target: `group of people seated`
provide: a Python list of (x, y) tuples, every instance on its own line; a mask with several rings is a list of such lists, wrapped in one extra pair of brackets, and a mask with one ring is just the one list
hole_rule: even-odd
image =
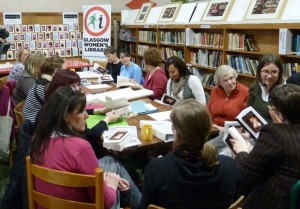
[[(103, 147), (102, 135), (110, 123), (115, 122), (120, 118), (114, 112), (105, 108), (86, 110), (86, 99), (80, 88), (80, 79), (77, 73), (64, 69), (64, 60), (58, 56), (46, 57), (36, 54), (28, 56), (17, 80), (17, 86), (13, 93), (15, 102), (25, 101), (23, 112), (24, 120), (22, 126), (31, 126), (33, 131), (30, 155), (33, 162), (48, 168), (83, 174), (94, 174), (95, 168), (100, 167), (106, 171), (104, 179), (104, 193), (105, 208), (118, 208), (128, 206), (132, 208), (146, 208), (151, 203), (167, 208), (221, 208), (227, 208), (241, 195), (247, 196), (243, 208), (288, 208), (289, 191), (300, 177), (300, 86), (285, 83), (283, 68), (279, 57), (272, 54), (264, 54), (259, 62), (255, 80), (249, 89), (237, 81), (238, 73), (231, 66), (223, 65), (217, 68), (214, 77), (215, 85), (207, 102), (201, 81), (189, 71), (183, 60), (174, 56), (166, 59), (165, 68), (161, 67), (162, 58), (159, 49), (151, 48), (145, 51), (144, 58), (146, 72), (144, 77), (141, 68), (130, 60), (130, 54), (125, 50), (120, 50), (118, 58), (116, 49), (109, 47), (104, 52), (108, 61), (105, 73), (111, 74), (115, 82), (119, 75), (131, 78), (135, 89), (147, 88), (153, 91), (152, 99), (161, 99), (164, 93), (178, 100), (172, 109), (170, 117), (174, 138), (172, 149), (167, 155), (152, 159), (145, 169), (144, 182), (142, 191), (139, 190), (121, 162), (108, 150)], [(227, 146), (222, 140), (225, 121), (232, 121), (246, 106), (252, 106), (269, 124), (261, 127), (259, 138), (252, 144), (232, 138), (233, 150), (237, 153), (234, 159), (228, 156), (218, 154)], [(93, 202), (96, 197), (92, 188), (78, 190), (50, 185), (36, 178), (36, 187), (38, 191), (58, 197), (78, 201)], [(105, 114), (105, 118), (90, 129), (85, 126), (89, 114)], [(213, 125), (222, 130), (220, 135), (210, 140), (209, 135)], [(11, 74), (17, 74), (14, 69)]]

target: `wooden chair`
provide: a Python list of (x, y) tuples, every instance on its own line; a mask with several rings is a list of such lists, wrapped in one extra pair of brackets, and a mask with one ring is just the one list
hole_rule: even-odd
[(289, 208), (292, 209), (296, 209), (297, 207), (297, 201), (299, 197), (300, 187), (300, 180), (298, 180), (294, 185), (291, 190), (289, 200)]
[[(26, 159), (27, 176), (28, 190), (28, 195), (29, 209), (36, 209), (36, 203), (42, 206), (49, 209), (104, 209), (104, 183), (103, 170), (99, 168), (95, 169), (95, 175), (86, 175), (61, 171), (50, 169), (36, 165), (32, 163), (29, 156), (27, 156)], [(95, 187), (95, 191), (96, 203), (87, 203), (68, 200), (59, 198), (41, 193), (35, 190), (34, 177), (37, 177), (44, 181), (54, 184), (62, 186), (73, 187)]]
[(15, 114), (17, 127), (21, 127), (20, 126), (23, 122), (23, 118), (22, 111), (24, 107), (25, 101), (23, 101), (19, 103), (15, 106), (14, 111)]
[(244, 203), (245, 198), (243, 195), (241, 196), (233, 203), (232, 203), (228, 209), (242, 209), (242, 207)]
[(166, 209), (164, 208), (153, 204), (149, 204), (151, 205), (148, 205), (147, 209)]
[(8, 76), (3, 76), (5, 77), (0, 78), (0, 91), (1, 91), (3, 86), (8, 80)]

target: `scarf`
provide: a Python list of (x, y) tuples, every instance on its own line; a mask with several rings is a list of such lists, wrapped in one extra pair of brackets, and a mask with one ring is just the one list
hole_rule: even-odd
[(179, 93), (183, 88), (185, 81), (186, 78), (185, 77), (181, 77), (179, 81), (178, 82), (174, 81), (173, 83), (172, 90), (174, 96), (177, 96)]

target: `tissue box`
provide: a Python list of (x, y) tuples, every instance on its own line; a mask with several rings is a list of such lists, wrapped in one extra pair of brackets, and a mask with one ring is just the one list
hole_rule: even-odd
[(172, 129), (172, 123), (168, 121), (164, 121), (146, 120), (140, 120), (140, 127), (145, 124), (151, 124), (153, 127), (153, 135), (161, 140), (165, 142), (174, 141), (174, 137)]

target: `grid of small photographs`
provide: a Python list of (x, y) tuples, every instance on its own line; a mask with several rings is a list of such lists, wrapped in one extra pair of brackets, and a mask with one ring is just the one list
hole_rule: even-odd
[(45, 56), (49, 56), (58, 55), (62, 57), (81, 56), (82, 50), (82, 32), (79, 31), (79, 25), (75, 24), (71, 25), (63, 24), (53, 25), (34, 24), (30, 25), (0, 25), (0, 28), (6, 29), (10, 34), (7, 40), (11, 45), (6, 55), (1, 55), (1, 60), (12, 60), (16, 58), (17, 51), (21, 48), (25, 48), (29, 50), (31, 54), (36, 53), (40, 53)]

